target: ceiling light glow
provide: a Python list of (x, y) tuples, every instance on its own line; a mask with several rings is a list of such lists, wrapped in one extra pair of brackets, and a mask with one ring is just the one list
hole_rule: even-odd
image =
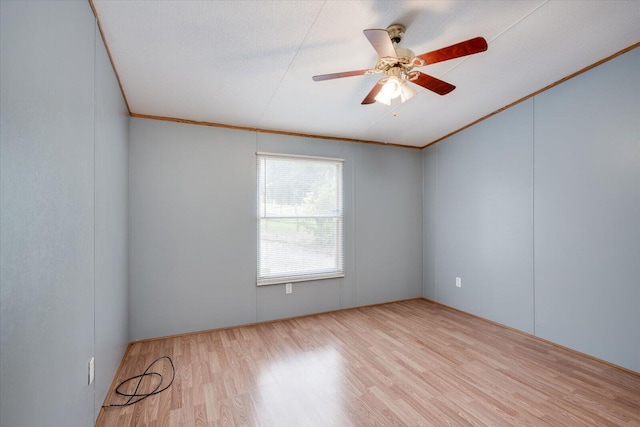
[(375, 98), (377, 101), (386, 105), (390, 105), (392, 99), (397, 98), (401, 93), (401, 82), (397, 77), (393, 76), (389, 77)]
[(395, 76), (390, 76), (387, 80), (375, 98), (376, 101), (386, 105), (390, 105), (392, 100), (400, 97), (402, 103), (410, 99), (415, 95), (415, 91), (407, 85), (406, 81), (405, 81), (400, 78)]

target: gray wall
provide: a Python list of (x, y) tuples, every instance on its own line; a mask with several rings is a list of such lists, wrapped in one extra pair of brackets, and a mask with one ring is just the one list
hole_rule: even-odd
[(95, 305), (95, 412), (97, 416), (129, 341), (128, 296), (128, 136), (129, 114), (108, 57), (107, 53), (96, 25), (95, 108)]
[(354, 223), (355, 236), (356, 296), (356, 305), (365, 305), (415, 297), (421, 295), (422, 281), (422, 197), (421, 178), (422, 174), (420, 151), (363, 144), (357, 144), (355, 148)]
[[(113, 119), (121, 110), (110, 69), (101, 50), (96, 51), (96, 25), (89, 4), (85, 2), (23, 2), (1, 1), (0, 6), (0, 386), (0, 426), (64, 425), (85, 426), (93, 424), (96, 412), (95, 401), (101, 402), (105, 385), (113, 376), (126, 342), (126, 328), (117, 323), (104, 332), (101, 327), (113, 320), (108, 306), (95, 307), (94, 300), (113, 286), (121, 290), (112, 298), (116, 317), (125, 301), (121, 291), (126, 285), (126, 262), (118, 252), (126, 241), (126, 229), (122, 229), (126, 203), (126, 191), (121, 174), (122, 148), (126, 143), (126, 118)], [(99, 387), (87, 383), (88, 360), (95, 354)], [(114, 202), (121, 204), (113, 210), (117, 218), (96, 214), (97, 207)], [(117, 138), (115, 149), (108, 144), (112, 137)], [(114, 265), (117, 272), (107, 272)], [(94, 102), (101, 103), (94, 111)]]
[(542, 337), (640, 372), (640, 83), (640, 48), (624, 55), (536, 97), (535, 110), (534, 198), (535, 202), (535, 278), (536, 333)]
[[(424, 151), (425, 175), (425, 251), (431, 258), (425, 258), (425, 268), (433, 268), (425, 274), (425, 295), (440, 302), (527, 332), (533, 332), (532, 169), (532, 101), (526, 101)], [(462, 278), (462, 288), (455, 287), (456, 276)]]
[[(130, 125), (130, 301), (131, 339), (142, 339), (338, 309), (420, 296), (422, 292), (421, 155), (418, 150), (312, 139), (132, 118)], [(345, 278), (293, 283), (293, 294), (285, 295), (284, 285), (256, 286), (256, 151), (344, 158), (345, 240)]]
[(423, 217), (423, 297), (436, 301), (436, 257), (437, 253), (436, 240), (436, 229), (437, 231), (436, 217), (438, 180), (437, 167), (437, 147), (435, 146), (428, 149), (422, 150), (423, 170), (423, 209), (422, 213)]
[[(424, 185), (424, 271), (423, 293), (426, 297), (524, 331), (636, 371), (640, 370), (640, 310), (640, 198), (640, 87), (637, 83), (637, 71), (640, 67), (640, 49), (636, 49), (494, 116), (423, 151)], [(462, 277), (462, 288), (455, 288), (455, 276)]]
[(255, 182), (255, 135), (239, 131), (137, 119), (133, 118), (130, 125), (130, 339), (137, 339), (169, 335), (252, 322), (256, 320), (255, 268), (255, 200), (251, 196)]

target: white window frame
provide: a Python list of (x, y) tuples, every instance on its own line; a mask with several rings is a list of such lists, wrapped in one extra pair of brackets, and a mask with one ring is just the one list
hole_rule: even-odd
[[(257, 190), (257, 286), (337, 278), (344, 277), (344, 230), (343, 167), (344, 159), (324, 157), (295, 155), (275, 153), (256, 152), (257, 178), (256, 186)], [(276, 158), (294, 160), (324, 162), (335, 164), (338, 169), (336, 183), (337, 202), (338, 209), (334, 216), (316, 215), (286, 216), (280, 217), (266, 214), (266, 209), (261, 213), (260, 187), (261, 159)], [(304, 273), (280, 275), (261, 274), (261, 224), (263, 219), (284, 219), (287, 218), (336, 218), (336, 268), (324, 271), (311, 271)]]

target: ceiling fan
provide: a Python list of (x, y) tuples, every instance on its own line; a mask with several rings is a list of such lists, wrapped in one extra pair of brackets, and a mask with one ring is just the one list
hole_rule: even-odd
[(385, 29), (367, 29), (363, 31), (365, 35), (377, 53), (378, 58), (374, 68), (319, 75), (313, 76), (313, 81), (321, 81), (353, 76), (375, 74), (382, 74), (386, 76), (379, 80), (362, 102), (363, 106), (377, 101), (387, 105), (391, 105), (391, 100), (400, 97), (401, 102), (405, 102), (416, 93), (406, 82), (411, 82), (423, 87), (440, 95), (445, 95), (454, 90), (455, 86), (434, 77), (412, 69), (419, 67), (482, 52), (487, 50), (487, 41), (482, 37), (477, 37), (443, 48), (416, 56), (413, 51), (398, 46), (405, 32), (405, 27), (400, 24), (394, 24)]

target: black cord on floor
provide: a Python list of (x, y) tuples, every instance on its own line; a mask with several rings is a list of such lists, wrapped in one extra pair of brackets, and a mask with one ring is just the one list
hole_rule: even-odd
[[(129, 378), (119, 383), (115, 390), (118, 395), (124, 396), (129, 398), (124, 404), (113, 404), (105, 405), (102, 407), (122, 407), (135, 404), (148, 397), (162, 392), (171, 386), (175, 378), (175, 368), (170, 356), (161, 356), (155, 360), (147, 367), (143, 373)], [(149, 372), (152, 367), (159, 361), (163, 359), (167, 359), (170, 362), (172, 370), (172, 378), (168, 385), (160, 389), (160, 387), (163, 381), (163, 377), (160, 373), (154, 372)], [(145, 376), (156, 376), (159, 378), (159, 382), (153, 391), (146, 393), (137, 394), (142, 381)], [(137, 379), (138, 381), (133, 393), (125, 393), (120, 391), (121, 387)]]

